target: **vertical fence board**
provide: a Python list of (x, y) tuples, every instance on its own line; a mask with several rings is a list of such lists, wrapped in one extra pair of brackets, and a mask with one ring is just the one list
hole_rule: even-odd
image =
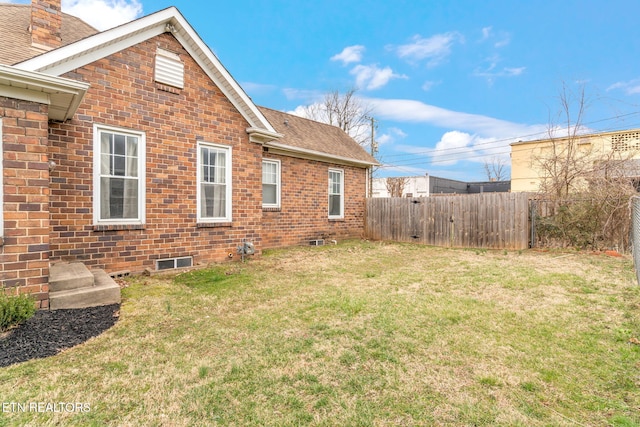
[(377, 240), (390, 240), (406, 242), (417, 242), (435, 246), (507, 249), (523, 249), (529, 246), (528, 193), (485, 193), (472, 195), (436, 196), (425, 198), (367, 198), (366, 229), (366, 237)]

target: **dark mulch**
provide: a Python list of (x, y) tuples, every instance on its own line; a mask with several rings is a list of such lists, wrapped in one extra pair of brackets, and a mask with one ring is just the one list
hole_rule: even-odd
[(91, 338), (100, 334), (114, 325), (118, 318), (120, 308), (119, 304), (81, 309), (67, 309), (51, 311), (45, 310), (40, 310), (30, 319), (0, 338), (0, 368), (33, 359), (48, 357), (56, 354), (63, 350), (84, 342)]

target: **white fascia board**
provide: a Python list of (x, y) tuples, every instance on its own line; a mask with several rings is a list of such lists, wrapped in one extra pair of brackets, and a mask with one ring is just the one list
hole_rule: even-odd
[[(16, 64), (15, 67), (26, 70), (37, 71), (53, 75), (60, 75), (73, 70), (122, 50), (165, 32), (165, 23), (156, 23), (150, 27), (130, 28), (126, 25), (97, 34), (38, 56), (26, 61)], [(125, 27), (131, 31), (124, 32)], [(137, 20), (130, 24), (138, 24)]]
[(261, 128), (269, 132), (277, 133), (261, 112), (187, 21), (174, 6), (112, 29), (94, 35), (17, 64), (16, 67), (27, 70), (38, 71), (54, 75), (60, 75), (78, 68), (166, 32), (170, 31), (205, 72), (245, 118), (252, 128)]
[(249, 127), (245, 130), (249, 135), (251, 141), (256, 143), (263, 144), (283, 137), (285, 135), (275, 132), (267, 131), (262, 128)]
[(11, 66), (0, 65), (0, 95), (50, 105), (49, 114), (50, 119), (63, 121), (72, 117), (90, 86), (89, 84), (73, 80), (32, 71), (21, 70)]
[(361, 167), (370, 167), (378, 165), (380, 163), (366, 161), (340, 156), (330, 154), (312, 150), (295, 147), (271, 141), (264, 144), (264, 146), (269, 148), (269, 153), (288, 155), (288, 156), (334, 163), (350, 165), (355, 165)]
[(175, 23), (171, 24), (177, 27), (174, 35), (181, 43), (194, 59), (214, 82), (224, 94), (245, 117), (249, 123), (251, 128), (260, 128), (272, 133), (278, 134), (262, 113), (211, 50), (203, 41), (183, 16), (178, 13), (175, 18)]

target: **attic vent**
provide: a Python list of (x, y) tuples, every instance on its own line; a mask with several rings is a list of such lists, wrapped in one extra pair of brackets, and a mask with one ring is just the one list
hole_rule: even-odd
[(611, 137), (612, 151), (634, 151), (640, 149), (640, 132), (628, 132), (626, 133), (621, 133), (612, 135)]
[(165, 259), (157, 260), (156, 263), (156, 270), (163, 270), (190, 267), (193, 265), (193, 260), (191, 256), (187, 257), (182, 257)]
[(179, 88), (184, 88), (184, 64), (178, 55), (172, 52), (158, 48), (156, 52), (155, 65), (155, 81), (159, 83)]

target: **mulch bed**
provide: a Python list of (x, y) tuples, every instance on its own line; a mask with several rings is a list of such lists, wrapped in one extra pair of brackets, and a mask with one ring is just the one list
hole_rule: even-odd
[(100, 334), (115, 324), (118, 319), (120, 304), (80, 309), (42, 310), (37, 311), (34, 316), (21, 325), (0, 336), (0, 368), (34, 359), (52, 356), (63, 350), (82, 343), (95, 336)]

